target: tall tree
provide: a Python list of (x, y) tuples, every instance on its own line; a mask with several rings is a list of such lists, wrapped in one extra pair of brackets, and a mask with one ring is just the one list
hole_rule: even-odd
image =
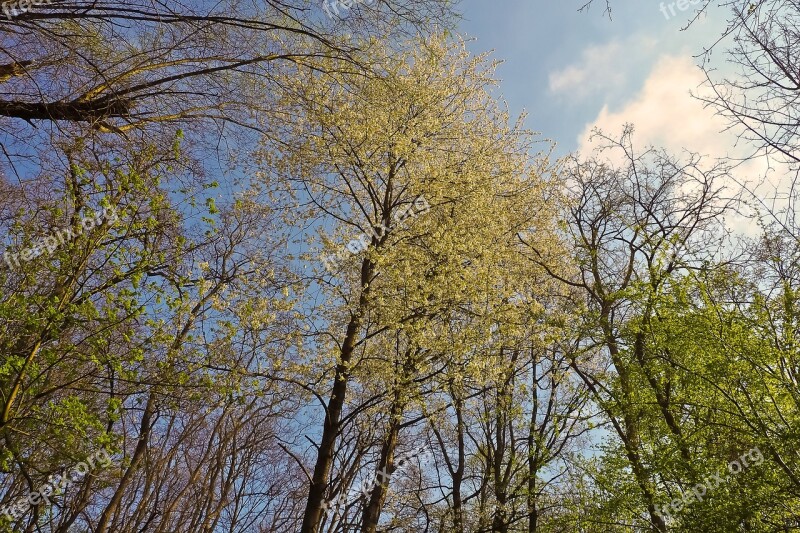
[(670, 392), (672, 386), (669, 368), (659, 369), (644, 351), (644, 332), (639, 325), (653, 319), (653, 300), (675, 274), (711, 259), (721, 244), (715, 232), (721, 215), (730, 207), (720, 183), (728, 168), (721, 164), (705, 170), (695, 155), (686, 162), (676, 161), (665, 154), (652, 150), (637, 154), (632, 145), (632, 131), (627, 128), (619, 139), (602, 138), (615, 153), (619, 166), (599, 158), (586, 161), (572, 159), (567, 168), (573, 183), (563, 215), (567, 225), (566, 234), (574, 251), (575, 274), (564, 273), (559, 264), (532, 246), (532, 259), (564, 284), (582, 291), (587, 304), (585, 314), (589, 359), (574, 359), (572, 365), (610, 422), (623, 449), (654, 531), (667, 531), (667, 526), (657, 507), (659, 500), (656, 475), (645, 434), (649, 421), (644, 398), (651, 398), (658, 407), (658, 416), (667, 427), (685, 461), (692, 461), (680, 423), (679, 406), (672, 404)]
[[(265, 166), (278, 169), (273, 181), (286, 182), (305, 221), (324, 216), (336, 226), (316, 225), (324, 247), (319, 258), (334, 274), (321, 274), (320, 281), (332, 298), (330, 325), (345, 330), (338, 336), (333, 328), (321, 331), (326, 338), (338, 340), (332, 348), (333, 377), (313, 469), (302, 531), (318, 531), (335, 460), (338, 438), (347, 419), (345, 405), (359, 379), (376, 379), (386, 387), (391, 414), (376, 468), (391, 470), (402, 414), (414, 395), (415, 379), (431, 371), (430, 358), (446, 353), (451, 360), (464, 348), (446, 351), (436, 346), (430, 328), (445, 328), (458, 306), (477, 306), (475, 312), (497, 312), (491, 303), (503, 294), (491, 295), (503, 271), (497, 268), (514, 249), (514, 236), (541, 199), (542, 184), (525, 156), (531, 134), (510, 123), (490, 94), (492, 65), (483, 57), (471, 58), (461, 45), (435, 40), (412, 45), (401, 54), (389, 48), (373, 57), (381, 70), (374, 78), (347, 74), (323, 75), (304, 69), (285, 84), (295, 90), (299, 121), (287, 123), (287, 131), (279, 141), (285, 155)], [(377, 486), (362, 521), (362, 531), (375, 531), (386, 488)], [(374, 350), (382, 335), (401, 333), (399, 348), (392, 351), (398, 358), (387, 359)], [(354, 236), (348, 252), (342, 247), (350, 235)], [(487, 318), (477, 324), (488, 328)]]

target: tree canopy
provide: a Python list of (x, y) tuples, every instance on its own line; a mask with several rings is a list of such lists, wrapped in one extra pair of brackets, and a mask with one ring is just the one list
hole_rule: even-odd
[[(457, 7), (447, 0), (339, 1), (337, 12), (322, 2), (54, 2), (14, 14), (0, 25), (0, 238), (0, 532), (391, 532), (779, 532), (800, 529), (800, 279), (795, 188), (781, 210), (759, 204), (757, 237), (735, 234), (724, 221), (754, 199), (734, 184), (736, 161), (639, 145), (633, 128), (595, 134), (598, 150), (555, 158), (552, 145), (511, 114), (500, 94), (493, 55), (472, 53), (467, 41), (453, 31)], [(758, 154), (796, 166), (796, 40), (799, 3), (771, 0), (745, 6), (730, 1), (738, 77), (719, 81), (708, 68), (709, 100)]]

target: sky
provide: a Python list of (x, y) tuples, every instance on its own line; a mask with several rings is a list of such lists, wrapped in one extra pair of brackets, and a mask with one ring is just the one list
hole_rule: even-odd
[(598, 126), (611, 133), (618, 133), (625, 122), (634, 123), (637, 141), (679, 151), (683, 146), (714, 156), (724, 156), (735, 142), (719, 134), (726, 124), (690, 96), (690, 91), (698, 90), (703, 80), (696, 55), (721, 35), (726, 13), (714, 10), (687, 30), (681, 31), (693, 14), (696, 5), (682, 12), (675, 6), (675, 16), (670, 15), (669, 2), (663, 3), (667, 16), (660, 10), (661, 2), (646, 0), (612, 0), (612, 20), (603, 13), (605, 0), (597, 0), (587, 12), (578, 12), (583, 0), (463, 0), (461, 6), (464, 18), (460, 26), (461, 33), (476, 38), (471, 47), (474, 52), (493, 51), (494, 57), (505, 61), (498, 70), (502, 93), (516, 115), (524, 109), (529, 112), (528, 127), (557, 142), (559, 156), (577, 149), (590, 150), (588, 139), (592, 126)]
[[(700, 1), (681, 12), (676, 3), (651, 0), (612, 0), (611, 19), (604, 12), (605, 0), (596, 0), (588, 11), (578, 12), (586, 0), (462, 0), (460, 33), (475, 40), (469, 45), (474, 53), (491, 51), (494, 57), (504, 61), (498, 70), (500, 96), (506, 99), (514, 118), (524, 110), (528, 112), (527, 126), (555, 143), (556, 158), (575, 151), (586, 157), (600, 144), (589, 140), (595, 126), (611, 137), (618, 137), (627, 122), (634, 126), (633, 144), (637, 152), (648, 146), (666, 149), (669, 153), (685, 160), (688, 150), (704, 157), (702, 166), (711, 167), (716, 160), (728, 157), (746, 159), (725, 181), (732, 197), (739, 194), (744, 183), (753, 193), (748, 202), (782, 208), (793, 175), (788, 168), (762, 157), (753, 157), (753, 146), (740, 142), (725, 120), (692, 95), (710, 94), (700, 67), (700, 53), (723, 37), (728, 12), (715, 6), (690, 25)], [(750, 215), (757, 212), (743, 205), (740, 212), (724, 220), (731, 230), (753, 236), (760, 232)], [(718, 79), (724, 74), (735, 74), (724, 53), (729, 41), (722, 40), (711, 56), (710, 65)]]

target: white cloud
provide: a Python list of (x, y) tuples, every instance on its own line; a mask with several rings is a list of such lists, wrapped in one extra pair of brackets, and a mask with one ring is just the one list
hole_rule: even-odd
[(722, 133), (727, 123), (710, 108), (704, 108), (702, 102), (691, 96), (690, 91), (702, 93), (703, 75), (689, 57), (665, 56), (658, 60), (640, 91), (619, 109), (612, 112), (606, 104), (592, 123), (586, 125), (578, 140), (580, 150), (584, 152), (591, 149), (589, 139), (592, 128), (597, 127), (609, 133), (618, 132), (624, 123), (634, 123), (636, 132), (636, 139), (639, 144), (653, 144), (677, 153), (683, 148), (714, 156), (726, 156), (735, 141), (731, 133)]
[[(689, 57), (675, 56), (662, 56), (655, 64), (641, 88), (632, 98), (617, 109), (611, 109), (606, 103), (592, 123), (587, 123), (578, 138), (578, 150), (586, 156), (598, 145), (590, 140), (593, 128), (597, 127), (610, 137), (619, 136), (625, 123), (633, 124), (635, 133), (633, 137), (634, 147), (640, 149), (650, 145), (665, 149), (679, 157), (684, 150), (698, 153), (705, 157), (709, 167), (717, 158), (749, 156), (753, 149), (745, 143), (738, 143), (734, 131), (725, 131), (729, 123), (690, 94), (706, 94), (710, 90), (702, 85), (705, 79), (700, 70)], [(766, 175), (769, 179), (760, 189), (765, 195), (787, 175), (787, 168), (773, 165), (774, 170), (768, 173), (769, 165), (765, 158), (760, 157), (750, 159), (735, 169), (736, 181), (752, 185)], [(756, 229), (752, 223), (739, 219), (730, 221), (732, 227), (750, 233)], [(735, 190), (739, 187), (732, 181), (727, 185)]]
[(593, 45), (584, 49), (578, 62), (558, 71), (549, 73), (549, 91), (557, 95), (576, 99), (583, 99), (592, 94), (603, 93), (607, 94), (622, 90), (628, 82), (630, 73), (650, 52), (657, 43), (655, 39), (641, 35), (637, 35), (623, 41), (616, 40), (600, 45)]

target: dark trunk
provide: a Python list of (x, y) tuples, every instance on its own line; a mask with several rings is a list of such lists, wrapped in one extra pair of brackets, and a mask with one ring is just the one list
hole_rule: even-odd
[(361, 328), (369, 294), (369, 283), (373, 275), (374, 265), (366, 259), (362, 262), (361, 281), (362, 289), (357, 310), (351, 317), (346, 329), (339, 362), (336, 367), (332, 390), (323, 427), (323, 433), (314, 470), (301, 529), (301, 533), (316, 533), (322, 515), (324, 498), (333, 458), (337, 436), (340, 430), (342, 413), (350, 377), (349, 367), (357, 341), (358, 332)]

